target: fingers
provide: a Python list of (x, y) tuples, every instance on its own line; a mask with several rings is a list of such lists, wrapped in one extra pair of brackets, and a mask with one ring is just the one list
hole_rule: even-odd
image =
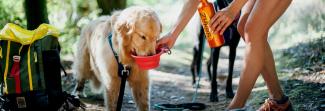
[(165, 40), (166, 42), (165, 38), (162, 38), (158, 40), (156, 46), (156, 48), (158, 48), (164, 45), (165, 44), (166, 44)]
[(213, 33), (218, 34), (216, 33), (220, 32), (220, 30), (224, 28), (228, 21), (226, 17), (223, 16), (222, 21), (221, 20), (219, 24), (216, 29), (216, 31), (215, 29)]
[(218, 19), (223, 15), (219, 12), (218, 11), (215, 15), (215, 16), (212, 17), (209, 23), (209, 25), (210, 27), (218, 25), (216, 24), (220, 22), (216, 22), (217, 18)]
[(164, 47), (167, 46), (168, 48), (172, 48), (173, 45), (175, 41), (176, 40), (172, 39), (172, 36), (168, 34), (167, 35), (161, 38), (157, 41), (156, 48)]
[(223, 34), (223, 33), (226, 29), (232, 22), (233, 21), (232, 17), (229, 16), (226, 11), (219, 11), (219, 13), (218, 11), (214, 17), (213, 16), (209, 24), (210, 28), (210, 31), (212, 31), (212, 33), (216, 34), (218, 33)]
[(220, 24), (220, 25), (217, 26), (216, 30), (214, 30), (214, 34), (215, 33), (223, 34), (224, 32), (232, 22), (233, 21), (229, 18), (225, 18)]
[(229, 22), (221, 29), (220, 34), (223, 34), (224, 32), (227, 28), (232, 22), (231, 21)]

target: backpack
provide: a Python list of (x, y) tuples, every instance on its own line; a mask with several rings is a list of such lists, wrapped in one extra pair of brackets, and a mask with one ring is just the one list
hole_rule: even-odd
[(0, 71), (1, 93), (2, 95), (0, 101), (0, 109), (11, 110), (45, 110), (47, 111), (52, 110), (54, 111), (59, 109), (65, 100), (64, 95), (68, 95), (63, 93), (61, 83), (61, 66), (59, 53), (60, 51), (60, 46), (58, 41), (59, 31), (51, 25), (46, 24), (42, 24), (36, 29), (32, 31), (26, 30), (12, 23), (8, 23), (0, 32)]

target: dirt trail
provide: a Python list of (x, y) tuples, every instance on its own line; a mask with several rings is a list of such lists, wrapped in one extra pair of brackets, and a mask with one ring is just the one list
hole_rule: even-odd
[[(154, 104), (161, 103), (186, 103), (191, 102), (195, 90), (191, 84), (192, 78), (189, 65), (192, 57), (188, 57), (191, 53), (185, 51), (187, 56), (178, 56), (185, 52), (182, 52), (174, 51), (174, 54), (163, 56), (160, 67), (149, 72), (151, 85), (150, 102), (151, 110), (155, 111)], [(322, 76), (296, 76), (299, 75), (307, 75), (299, 71), (292, 72), (292, 69), (287, 72), (278, 74), (284, 92), (289, 96), (294, 106), (295, 110), (325, 110), (325, 84), (321, 81), (325, 81), (325, 71), (324, 64), (318, 74)], [(205, 103), (208, 107), (203, 111), (224, 111), (231, 99), (225, 98), (225, 80), (228, 70), (227, 47), (221, 50), (218, 67), (218, 80), (219, 102), (209, 102), (210, 84), (206, 72), (206, 64), (205, 66), (206, 56), (203, 62), (202, 75), (203, 76), (201, 81), (196, 102)], [(248, 111), (258, 108), (268, 96), (265, 85), (261, 78), (259, 78), (246, 105), (250, 106)], [(87, 111), (102, 111), (104, 106), (104, 102), (102, 94), (96, 94), (92, 93), (89, 87), (87, 83), (84, 91), (88, 97), (81, 100), (87, 105)], [(233, 87), (235, 93), (238, 84), (240, 69), (242, 68), (244, 49), (243, 45), (239, 45), (237, 51), (237, 55), (234, 68)], [(123, 102), (122, 111), (135, 111), (136, 109), (134, 101), (129, 87), (127, 85)], [(74, 89), (75, 80), (69, 76), (63, 78), (64, 88), (66, 91), (70, 92)], [(311, 79), (302, 80), (298, 77), (311, 78), (315, 78), (321, 82), (319, 83), (311, 83), (307, 81)]]
[[(190, 65), (188, 64), (173, 63), (167, 62), (162, 62), (158, 69), (149, 71), (151, 86), (151, 98), (150, 102), (152, 111), (154, 109), (153, 105), (159, 103), (188, 103), (192, 101), (192, 98), (195, 91), (191, 83), (192, 77), (190, 70)], [(198, 91), (198, 95), (195, 102), (205, 103), (207, 105), (207, 109), (205, 111), (220, 111), (224, 110), (229, 103), (231, 99), (225, 98), (225, 78), (227, 73), (228, 65), (227, 52), (228, 48), (224, 48), (221, 52), (219, 60), (218, 72), (219, 76), (218, 80), (219, 82), (219, 102), (209, 102), (210, 84), (206, 72), (206, 67), (205, 65), (206, 57), (203, 62), (202, 73), (202, 77)], [(81, 100), (87, 104), (87, 110), (96, 111), (103, 110), (103, 100), (101, 94), (95, 94), (90, 91), (89, 84), (86, 84), (85, 92), (88, 97)], [(133, 111), (136, 109), (134, 101), (129, 87), (127, 85), (123, 103), (122, 111)], [(243, 56), (237, 56), (237, 59), (235, 63), (233, 85), (234, 83), (234, 89), (236, 89), (238, 82), (238, 78), (241, 67), (242, 60)], [(75, 81), (71, 78), (66, 78), (63, 80), (69, 81), (65, 86), (68, 91), (72, 91), (73, 87)], [(243, 55), (243, 47), (239, 47), (238, 55)], [(167, 57), (174, 58), (174, 56), (177, 58), (176, 54), (172, 55), (168, 55)]]

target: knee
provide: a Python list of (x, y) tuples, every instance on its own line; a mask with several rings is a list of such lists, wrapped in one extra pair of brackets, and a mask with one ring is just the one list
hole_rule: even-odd
[(237, 30), (239, 33), (241, 37), (244, 37), (244, 31), (245, 23), (241, 21), (237, 24)]
[(261, 43), (265, 41), (267, 41), (267, 36), (268, 30), (263, 30), (259, 28), (261, 27), (258, 27), (258, 25), (251, 23), (246, 23), (243, 28), (243, 32), (244, 38), (246, 43), (257, 43), (257, 42)]

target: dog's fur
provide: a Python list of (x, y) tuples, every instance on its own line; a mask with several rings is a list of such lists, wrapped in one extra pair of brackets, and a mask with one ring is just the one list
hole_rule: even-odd
[(108, 41), (108, 37), (109, 33), (112, 33), (113, 50), (118, 54), (120, 62), (124, 65), (128, 65), (131, 69), (130, 75), (127, 79), (132, 91), (138, 110), (143, 111), (149, 110), (149, 82), (148, 71), (139, 69), (138, 65), (136, 65), (131, 55), (131, 53), (143, 56), (155, 54), (156, 41), (161, 33), (161, 24), (156, 13), (152, 9), (140, 7), (130, 7), (118, 12), (114, 12), (112, 16), (104, 16), (92, 22), (83, 28), (78, 44), (78, 49), (75, 60), (74, 69), (78, 83), (76, 88), (76, 92), (80, 93), (84, 86), (85, 80), (90, 78), (93, 88), (97, 89), (104, 88), (105, 102), (106, 110), (114, 111), (116, 109), (120, 86), (120, 79), (117, 73), (118, 71), (118, 65)]
[[(222, 46), (229, 46), (229, 63), (228, 76), (226, 86), (226, 96), (231, 99), (234, 95), (232, 87), (232, 80), (234, 63), (236, 55), (236, 49), (238, 45), (240, 39), (240, 35), (237, 30), (236, 26), (238, 19), (238, 17), (227, 29), (224, 34), (225, 41), (226, 43)], [(210, 81), (211, 81), (211, 85), (210, 102), (214, 102), (218, 101), (218, 94), (216, 76), (217, 78), (217, 70), (218, 60), (221, 46), (216, 48), (211, 48), (211, 53), (209, 58), (207, 62), (207, 69)], [(191, 66), (191, 70), (193, 79), (192, 83), (195, 84), (196, 82), (196, 75), (199, 74), (199, 68), (201, 68), (202, 55), (204, 50), (204, 43), (203, 45), (204, 39), (204, 32), (202, 26), (198, 37), (197, 38), (199, 43), (197, 43), (195, 47), (193, 49), (193, 60)], [(218, 6), (220, 10), (221, 9), (225, 7), (230, 3), (226, 1), (228, 0), (219, 0), (218, 3), (215, 3), (216, 9)], [(211, 65), (212, 67), (212, 74), (211, 71)]]

